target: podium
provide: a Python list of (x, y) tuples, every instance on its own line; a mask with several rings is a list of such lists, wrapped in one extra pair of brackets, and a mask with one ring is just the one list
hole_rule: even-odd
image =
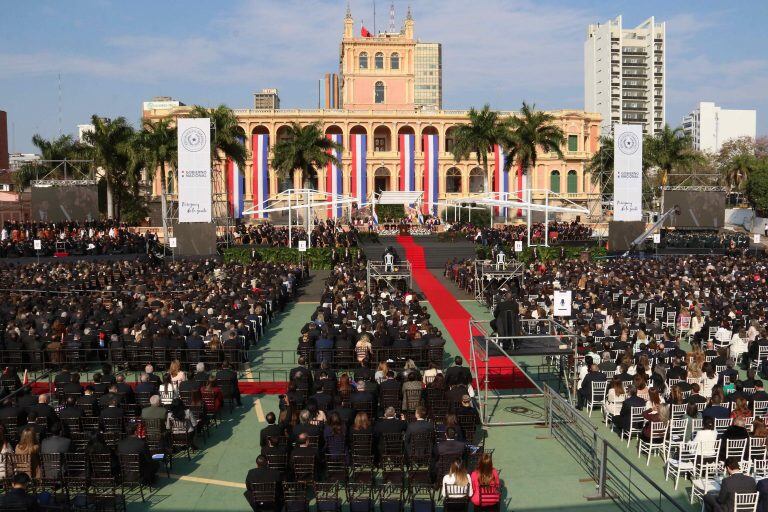
[(406, 224), (400, 224), (399, 227), (399, 234), (405, 236), (409, 235), (409, 230), (410, 226)]

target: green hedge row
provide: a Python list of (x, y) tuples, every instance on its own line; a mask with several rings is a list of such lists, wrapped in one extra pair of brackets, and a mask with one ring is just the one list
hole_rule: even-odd
[[(604, 257), (607, 253), (606, 249), (601, 246), (593, 246), (588, 248), (575, 246), (564, 246), (565, 258), (570, 259), (579, 258), (585, 250), (590, 254), (590, 258), (593, 259)], [(547, 247), (537, 247), (540, 262), (545, 261), (555, 260), (560, 258), (561, 246)], [(508, 256), (515, 256), (517, 260), (527, 264), (533, 261), (533, 248), (526, 247), (521, 253), (514, 253), (514, 246), (505, 246), (504, 249)], [(492, 247), (488, 246), (477, 246), (476, 251), (477, 259), (492, 259)]]
[(405, 217), (405, 212), (404, 205), (398, 204), (376, 204), (375, 206), (376, 212), (380, 222), (384, 222), (385, 219), (392, 219), (397, 220), (401, 219)]
[[(256, 252), (262, 261), (273, 263), (300, 263), (302, 255), (296, 248), (278, 247), (256, 247)], [(332, 269), (332, 248), (324, 247), (315, 248), (311, 247), (303, 254), (305, 259), (308, 263), (310, 268), (315, 269)], [(225, 262), (237, 262), (243, 264), (248, 264), (251, 260), (251, 252), (253, 248), (249, 246), (236, 246), (224, 249), (223, 254), (223, 258)], [(355, 247), (350, 248), (350, 254), (354, 257), (359, 249)], [(338, 254), (343, 254), (344, 249), (336, 248)]]

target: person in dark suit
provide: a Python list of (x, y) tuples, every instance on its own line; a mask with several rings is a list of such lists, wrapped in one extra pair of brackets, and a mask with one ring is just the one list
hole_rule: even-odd
[(768, 512), (768, 479), (761, 479), (757, 484), (756, 488), (759, 494), (759, 498), (758, 503), (757, 512)]
[(119, 402), (116, 398), (112, 398), (109, 402), (107, 407), (103, 408), (100, 413), (100, 422), (102, 429), (104, 428), (105, 420), (124, 417), (124, 413), (123, 409), (119, 406)]
[[(265, 509), (272, 510), (281, 510), (282, 506), (281, 503), (280, 484), (282, 477), (279, 471), (268, 468), (267, 458), (261, 454), (256, 460), (256, 468), (249, 470), (245, 480), (246, 490), (244, 494), (246, 499), (251, 506), (254, 512), (258, 512)], [(271, 483), (275, 485), (275, 492), (272, 502), (264, 501), (257, 501), (253, 500), (250, 491), (252, 484), (268, 484)]]
[(31, 479), (26, 473), (20, 472), (12, 476), (11, 483), (12, 487), (10, 491), (0, 496), (0, 510), (25, 510), (29, 512), (38, 512), (39, 508), (35, 497), (27, 493), (27, 488)]
[(405, 433), (406, 452), (410, 454), (411, 452), (411, 440), (413, 436), (417, 434), (430, 433), (434, 431), (434, 426), (432, 422), (427, 419), (427, 410), (422, 406), (418, 406), (415, 410), (415, 414), (416, 420), (408, 424)]
[(402, 434), (405, 430), (408, 424), (402, 419), (397, 417), (394, 407), (387, 407), (384, 413), (384, 417), (375, 423), (373, 431), (374, 437), (378, 443), (380, 452), (383, 448), (382, 442), (384, 434)]
[(646, 402), (644, 399), (637, 396), (637, 388), (633, 385), (627, 386), (627, 393), (629, 396), (623, 403), (619, 415), (614, 417), (614, 423), (620, 430), (624, 431), (629, 429), (630, 425), (631, 408), (636, 407), (645, 406)]
[(193, 379), (194, 381), (199, 383), (200, 386), (207, 382), (209, 377), (209, 373), (205, 371), (205, 363), (199, 361), (196, 366), (195, 373)]
[[(732, 440), (749, 439), (749, 433), (745, 427), (745, 422), (743, 417), (735, 417), (733, 420), (731, 425), (724, 431), (720, 437), (721, 442), (720, 453), (720, 460), (725, 460), (727, 441)], [(749, 445), (745, 454), (748, 456)], [(747, 446), (750, 443), (747, 440)]]
[(73, 395), (78, 394), (82, 394), (82, 388), (80, 382), (80, 377), (79, 373), (71, 373), (71, 382), (69, 383), (63, 384), (60, 388), (63, 393)]
[(592, 385), (593, 382), (606, 382), (607, 378), (605, 374), (600, 371), (597, 364), (590, 364), (588, 373), (585, 376), (578, 391), (578, 398), (577, 409), (581, 410), (592, 397), (593, 390)]
[(81, 418), (84, 414), (83, 409), (77, 406), (77, 403), (74, 397), (68, 397), (65, 402), (64, 407), (59, 413), (59, 418), (63, 420), (68, 419), (77, 419)]
[(754, 402), (759, 401), (768, 401), (768, 393), (766, 393), (764, 389), (762, 380), (755, 380), (754, 385), (755, 391), (750, 398), (750, 408), (753, 409), (754, 407)]
[(265, 418), (267, 422), (267, 426), (262, 429), (260, 433), (260, 445), (262, 448), (267, 445), (267, 441), (268, 437), (272, 436), (277, 437), (281, 437), (285, 435), (285, 429), (280, 425), (276, 425), (276, 415), (270, 411)]
[(739, 459), (735, 457), (729, 457), (725, 463), (726, 471), (728, 476), (722, 480), (719, 493), (709, 493), (704, 496), (703, 501), (706, 511), (711, 512), (731, 512), (735, 508), (735, 493), (753, 493), (757, 491), (755, 479), (741, 473)]
[(160, 376), (154, 374), (154, 366), (148, 363), (145, 367), (145, 373), (147, 374), (149, 382), (155, 385), (156, 390), (162, 384), (162, 380)]
[(451, 386), (455, 384), (459, 384), (468, 385), (472, 380), (471, 370), (463, 366), (463, 360), (461, 356), (456, 356), (454, 360), (454, 365), (448, 368), (445, 373), (445, 382), (447, 386)]
[(129, 424), (126, 430), (127, 436), (117, 443), (117, 454), (134, 454), (139, 455), (140, 473), (141, 478), (146, 482), (151, 482), (154, 478), (156, 472), (158, 468), (158, 463), (154, 460), (151, 457), (146, 441), (137, 437), (135, 424)]
[[(494, 319), (491, 323), (491, 328), (497, 333), (500, 338), (506, 338), (520, 335), (519, 305), (510, 292), (504, 295), (504, 300), (500, 302), (494, 310)], [(512, 339), (502, 339), (502, 346), (506, 349), (512, 346)]]
[(721, 400), (719, 394), (713, 394), (709, 404), (702, 412), (702, 418), (711, 417), (717, 419), (724, 419), (730, 417), (730, 410), (727, 408), (721, 405)]
[(49, 395), (45, 393), (38, 396), (38, 403), (34, 405), (29, 407), (28, 412), (29, 414), (33, 411), (37, 413), (37, 417), (45, 417), (47, 421), (47, 425), (50, 426), (56, 418), (56, 413), (53, 407), (49, 406)]
[(125, 374), (121, 374), (116, 377), (114, 385), (115, 385), (118, 393), (122, 395), (123, 399), (126, 403), (135, 403), (135, 398), (133, 389), (129, 384), (125, 382)]
[(224, 382), (229, 382), (231, 386), (234, 400), (238, 406), (242, 406), (241, 397), (238, 382), (237, 372), (233, 370), (229, 361), (224, 361), (221, 366), (221, 368), (216, 375), (216, 380)]
[(466, 447), (465, 443), (456, 439), (456, 429), (453, 427), (448, 427), (445, 434), (446, 439), (435, 446), (435, 457), (447, 460), (463, 459)]
[(135, 393), (148, 393), (151, 395), (156, 394), (158, 389), (159, 385), (155, 385), (155, 383), (150, 380), (149, 374), (143, 372), (140, 377), (140, 382), (136, 385), (135, 389)]

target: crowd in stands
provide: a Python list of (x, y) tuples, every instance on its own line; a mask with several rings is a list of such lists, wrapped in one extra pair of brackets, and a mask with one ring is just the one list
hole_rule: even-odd
[[(103, 255), (147, 253), (150, 246), (156, 243), (156, 236), (150, 233), (137, 233), (126, 225), (113, 221), (73, 222), (50, 223), (46, 222), (22, 222), (6, 221), (0, 230), (0, 258), (9, 258), (43, 256), (51, 256), (58, 252), (66, 252), (72, 255)], [(41, 240), (41, 249), (35, 250), (34, 240)]]
[(256, 467), (246, 475), (246, 497), (255, 511), (269, 503), (301, 509), (311, 488), (318, 503), (336, 511), (345, 499), (351, 510), (370, 510), (377, 502), (383, 510), (410, 502), (415, 509), (433, 510), (435, 501), (442, 497), (448, 511), (453, 506), (466, 509), (468, 502), (499, 509), (501, 487), (498, 471), (493, 467), (492, 450), (485, 450), (476, 409), (472, 405), (472, 375), (460, 356), (443, 371), (444, 340), (440, 331), (433, 325), (418, 295), (404, 286), (388, 288), (384, 285), (368, 293), (365, 268), (362, 264), (338, 264), (329, 277), (318, 307), (302, 330), (297, 346), (298, 366), (290, 371), (287, 392), (280, 397), (280, 410), (268, 413), (260, 438), (261, 452), (256, 459)]
[[(744, 249), (748, 249), (751, 241), (751, 236), (747, 233), (732, 232), (700, 231), (668, 230), (662, 230), (661, 235), (661, 242), (658, 248), (685, 249), (707, 249), (724, 250), (732, 252), (738, 252)], [(655, 247), (651, 240), (646, 241), (646, 250)]]
[[(498, 245), (507, 246), (514, 245), (515, 241), (527, 241), (528, 229), (526, 224), (513, 224), (490, 228), (474, 226), (467, 223), (458, 223), (451, 226), (450, 230), (462, 232), (467, 238), (477, 244), (492, 246)], [(592, 235), (592, 227), (575, 221), (571, 222), (552, 222), (548, 223), (548, 234), (550, 243), (569, 241), (589, 241)], [(531, 239), (533, 243), (544, 243), (545, 227), (543, 223), (533, 223), (531, 227)]]
[[(261, 245), (273, 247), (284, 247), (288, 245), (288, 226), (275, 226), (269, 222), (253, 224), (241, 224), (233, 227), (233, 233), (236, 244), (249, 245)], [(311, 247), (354, 247), (357, 243), (357, 229), (339, 220), (328, 219), (324, 221), (316, 221), (311, 234)], [(299, 240), (307, 240), (306, 230), (302, 227), (296, 226), (291, 229), (292, 247), (298, 247)]]
[[(745, 254), (702, 257), (669, 257), (651, 260), (623, 259), (592, 261), (563, 260), (530, 264), (525, 271), (519, 296), (521, 319), (528, 328), (524, 333), (537, 334), (536, 320), (551, 316), (553, 291), (560, 289), (573, 291), (573, 317), (561, 319), (578, 337), (578, 406), (591, 410), (602, 407), (607, 424), (629, 441), (638, 439), (638, 451), (645, 457), (663, 456), (669, 478), (689, 477), (695, 482), (702, 482), (702, 472), (708, 470), (713, 477), (724, 472), (723, 465), (733, 474), (741, 472), (759, 477), (768, 476), (765, 445), (768, 398), (759, 375), (768, 376), (768, 332), (766, 328), (768, 305), (765, 294), (768, 266), (763, 258)], [(462, 285), (472, 282), (470, 264), (450, 264), (446, 271)], [(712, 490), (693, 487), (699, 498)], [(768, 480), (758, 488), (768, 499)]]

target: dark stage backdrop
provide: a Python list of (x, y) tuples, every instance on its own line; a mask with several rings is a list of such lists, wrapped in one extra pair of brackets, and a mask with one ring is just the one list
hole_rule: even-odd
[(674, 227), (680, 229), (719, 229), (724, 227), (725, 217), (725, 193), (721, 191), (695, 191), (673, 190), (663, 192), (663, 212), (668, 210), (676, 205), (680, 208), (680, 215), (673, 215), (663, 223), (665, 227)]
[(646, 225), (644, 221), (609, 221), (608, 251), (624, 251), (628, 250), (632, 242), (645, 231)]
[(216, 254), (216, 225), (212, 223), (179, 223), (173, 225), (173, 230), (174, 236), (177, 240), (177, 246), (175, 250), (176, 256), (208, 256)]
[(82, 221), (91, 221), (99, 218), (97, 185), (73, 185), (69, 186), (31, 187), (31, 216), (33, 220), (47, 222)]

